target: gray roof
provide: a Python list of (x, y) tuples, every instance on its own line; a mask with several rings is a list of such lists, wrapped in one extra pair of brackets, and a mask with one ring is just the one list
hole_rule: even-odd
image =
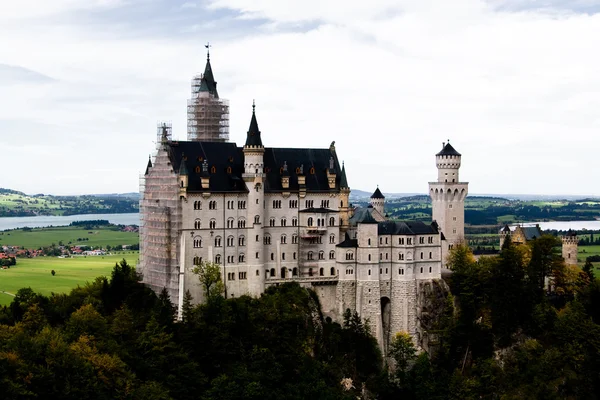
[(419, 221), (385, 221), (378, 223), (378, 235), (407, 235), (430, 234), (438, 234), (437, 224), (433, 223), (429, 225)]
[(439, 153), (435, 154), (438, 156), (444, 155), (455, 156), (461, 156), (461, 154), (454, 149), (453, 146), (451, 146), (449, 142), (448, 142)]
[(523, 232), (527, 241), (535, 239), (541, 237), (542, 235), (541, 229), (537, 226), (532, 226), (534, 227), (520, 227)]
[(367, 223), (374, 224), (378, 223), (372, 215), (374, 209), (371, 207), (364, 208), (360, 208), (356, 210), (353, 215), (349, 220), (349, 224), (353, 226), (362, 223)]
[(348, 233), (347, 234), (346, 232), (344, 241), (336, 245), (336, 247), (347, 248), (354, 248), (358, 247), (358, 240), (356, 239), (350, 239), (350, 237)]

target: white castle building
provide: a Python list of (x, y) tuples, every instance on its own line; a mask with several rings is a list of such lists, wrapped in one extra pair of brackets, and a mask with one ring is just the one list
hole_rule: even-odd
[[(144, 282), (158, 292), (165, 288), (181, 311), (184, 293), (189, 290), (196, 301), (203, 301), (204, 295), (192, 268), (204, 261), (220, 264), (227, 299), (243, 295), (258, 296), (269, 286), (294, 281), (318, 293), (324, 314), (339, 322), (347, 308), (356, 312), (369, 321), (383, 350), (396, 332), (406, 331), (416, 336), (420, 334), (418, 297), (421, 283), (440, 279), (444, 249), (464, 235), (464, 201), (468, 184), (458, 182), (460, 155), (448, 144), (437, 154), (438, 182), (430, 183), (434, 219), (433, 223), (388, 221), (384, 213), (385, 198), (378, 187), (372, 196), (369, 207), (354, 209), (349, 204), (350, 191), (344, 166), (340, 164), (333, 142), (328, 148), (265, 148), (254, 107), (244, 146), (240, 147), (219, 137), (213, 141), (173, 141), (169, 126), (160, 126), (156, 155), (149, 161), (143, 180), (141, 197), (140, 260), (138, 268)], [(446, 243), (443, 236), (452, 240)]]

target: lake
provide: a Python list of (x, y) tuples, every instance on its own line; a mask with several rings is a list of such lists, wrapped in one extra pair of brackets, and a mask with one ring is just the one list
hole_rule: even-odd
[(111, 223), (125, 225), (140, 225), (140, 219), (139, 213), (124, 213), (122, 214), (91, 214), (64, 216), (45, 216), (23, 217), (4, 217), (0, 218), (0, 231), (10, 229), (14, 229), (26, 227), (32, 227), (65, 226), (74, 221), (91, 220), (107, 220)]
[[(541, 230), (558, 230), (567, 231), (570, 229), (577, 231), (586, 230), (600, 230), (600, 220), (593, 220), (591, 221), (564, 221), (544, 222), (522, 223), (519, 225), (524, 226), (534, 226), (539, 223)], [(512, 224), (511, 226), (516, 226), (516, 224)]]

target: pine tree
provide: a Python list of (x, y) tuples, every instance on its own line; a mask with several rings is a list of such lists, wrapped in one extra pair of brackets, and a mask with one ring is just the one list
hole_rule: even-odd
[(592, 282), (594, 279), (593, 265), (589, 257), (586, 260), (585, 264), (582, 269), (584, 273), (588, 276), (590, 282)]

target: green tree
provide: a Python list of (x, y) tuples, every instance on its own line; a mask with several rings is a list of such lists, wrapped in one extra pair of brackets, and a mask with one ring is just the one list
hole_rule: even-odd
[(417, 351), (410, 335), (406, 332), (397, 332), (391, 342), (389, 350), (389, 356), (395, 361), (396, 373), (396, 377), (399, 383), (403, 384), (410, 364), (416, 359)]
[(591, 261), (588, 256), (582, 269), (583, 271), (587, 276), (590, 282), (592, 282), (594, 279), (593, 265)]
[(221, 297), (224, 291), (224, 285), (221, 276), (221, 268), (219, 264), (208, 262), (204, 262), (193, 268), (193, 273), (197, 275), (204, 291), (204, 293), (208, 301), (210, 301), (218, 297)]

